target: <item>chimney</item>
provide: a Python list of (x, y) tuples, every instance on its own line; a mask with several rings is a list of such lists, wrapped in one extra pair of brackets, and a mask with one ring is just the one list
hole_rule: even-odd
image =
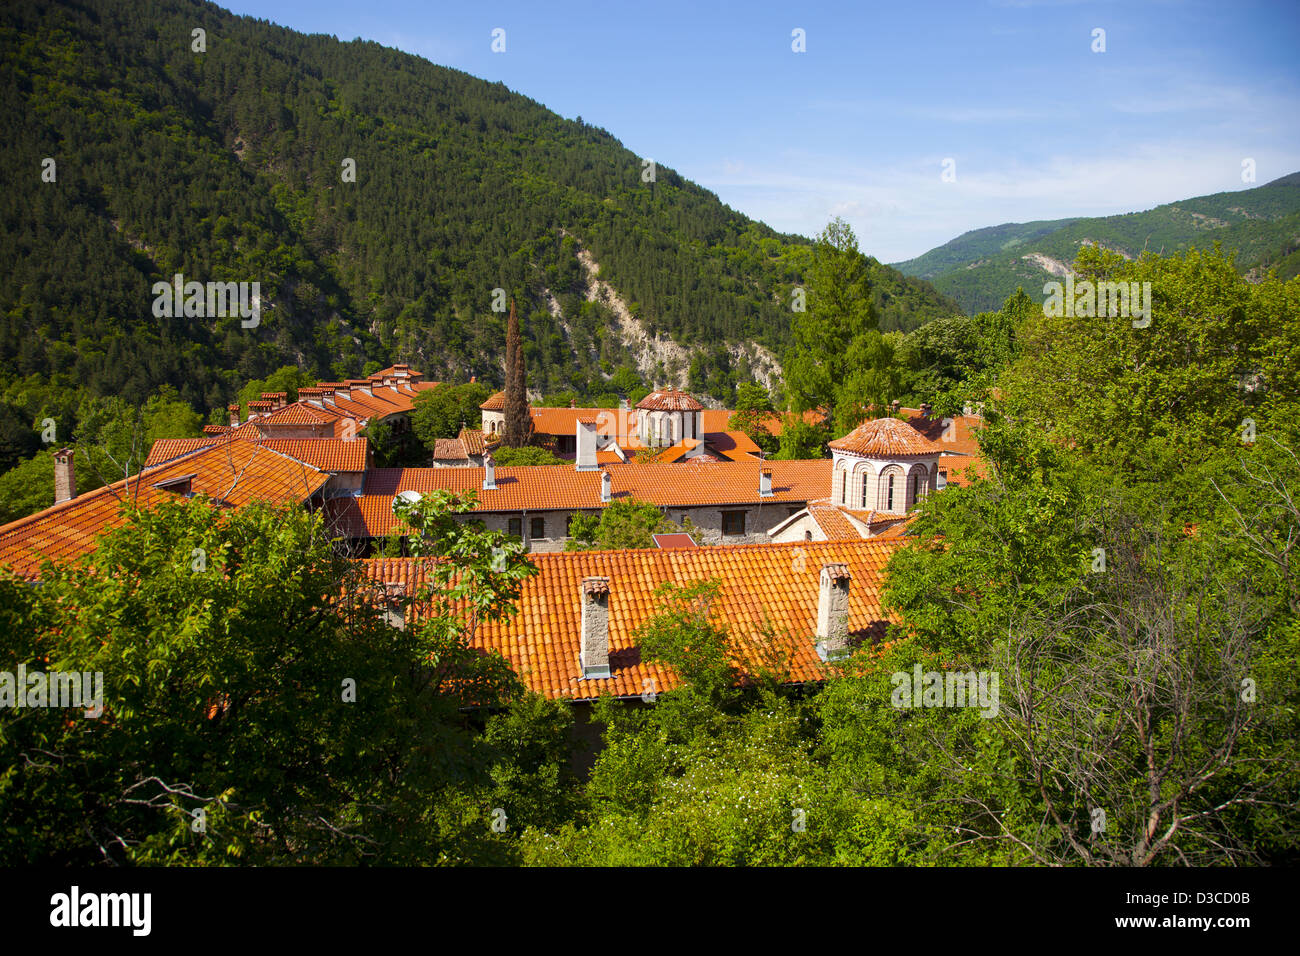
[(485, 454), (483, 460), (484, 467), (483, 490), (495, 490), (497, 487), (495, 480), (495, 473), (494, 462), (490, 454)]
[(237, 403), (228, 405), (229, 419), (230, 427), (234, 428), (239, 426), (240, 422), (240, 405)]
[(772, 484), (772, 472), (770, 468), (764, 468), (760, 470), (759, 497), (770, 497), (773, 495)]
[(929, 419), (932, 411), (932, 405), (927, 402), (923, 402), (920, 406), (920, 410), (922, 417)]
[(609, 577), (587, 577), (582, 580), (581, 593), (581, 638), (580, 663), (583, 679), (609, 678), (609, 591)]
[(598, 466), (596, 457), (597, 445), (596, 422), (577, 420), (575, 428), (575, 447), (576, 451), (575, 470), (580, 472), (597, 470)]
[(405, 588), (402, 583), (389, 583), (384, 585), (385, 596), (384, 607), (384, 618), (393, 627), (399, 630), (406, 630), (406, 609), (403, 603)]
[(476, 376), (471, 376), (469, 380), (470, 384), (476, 383)]
[(816, 631), (816, 649), (820, 658), (824, 661), (845, 657), (848, 653), (848, 607), (849, 589), (851, 578), (847, 564), (841, 563), (829, 563), (821, 568), (819, 583), (819, 596)]
[(609, 471), (601, 471), (601, 499), (602, 503), (609, 503), (612, 499), (612, 479)]
[(74, 449), (69, 447), (56, 452), (54, 456), (54, 476), (55, 504), (60, 503), (76, 497), (76, 485), (74, 463)]

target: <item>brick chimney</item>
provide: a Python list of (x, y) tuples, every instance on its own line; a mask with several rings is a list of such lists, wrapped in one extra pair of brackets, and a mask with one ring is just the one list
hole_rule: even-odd
[(238, 427), (240, 423), (240, 405), (237, 403), (228, 405), (229, 419), (230, 428)]
[(482, 486), (483, 490), (495, 490), (497, 487), (495, 480), (495, 471), (494, 462), (490, 454), (485, 454), (483, 460), (484, 471), (483, 484)]
[(772, 470), (769, 468), (764, 468), (760, 470), (759, 497), (771, 497), (774, 493), (772, 489)]
[(60, 503), (76, 497), (76, 486), (74, 462), (74, 448), (68, 447), (54, 453), (54, 478), (55, 504)]
[(609, 577), (587, 577), (582, 580), (581, 591), (581, 636), (580, 663), (583, 679), (610, 678), (609, 657)]
[(608, 471), (601, 471), (601, 499), (602, 503), (609, 503), (612, 499), (612, 477)]
[(849, 590), (851, 579), (847, 563), (829, 563), (822, 567), (819, 580), (819, 596), (816, 632), (816, 650), (823, 661), (848, 656), (848, 626)]

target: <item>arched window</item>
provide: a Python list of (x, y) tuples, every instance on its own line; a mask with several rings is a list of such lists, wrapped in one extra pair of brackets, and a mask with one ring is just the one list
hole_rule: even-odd
[(917, 501), (918, 491), (918, 476), (913, 474), (911, 481), (911, 500), (914, 505)]
[(841, 484), (840, 495), (842, 504), (847, 504), (847, 471), (841, 471)]
[(868, 476), (865, 472), (862, 474), (861, 493), (861, 508), (865, 510), (868, 508)]
[(891, 474), (888, 479), (887, 490), (887, 501), (886, 510), (892, 512), (894, 508), (895, 476)]
[(804, 534), (805, 536), (805, 540), (810, 542), (814, 539), (811, 530), (806, 530)]

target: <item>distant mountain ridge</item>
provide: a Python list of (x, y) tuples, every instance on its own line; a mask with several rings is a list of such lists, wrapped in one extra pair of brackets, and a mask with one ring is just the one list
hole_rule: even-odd
[[(647, 183), (642, 160), (604, 130), (564, 118), (505, 87), (373, 43), (307, 35), (193, 0), (15, 0), (0, 7), (0, 118), (7, 132), (0, 186), (0, 391), (34, 381), (142, 401), (159, 384), (172, 384), (194, 408), (222, 408), (243, 383), (291, 363), (332, 380), (360, 375), (365, 363), (409, 362), (436, 379), (472, 375), (501, 383), (505, 316), (491, 308), (496, 288), (519, 301), (530, 388), (591, 391), (623, 363), (727, 401), (735, 383), (750, 375), (755, 343), (779, 359), (790, 339), (790, 289), (799, 284), (810, 241), (752, 221), (662, 164)], [(161, 318), (151, 313), (149, 288), (179, 273), (194, 281), (259, 281), (263, 312), (255, 329), (226, 318)], [(882, 329), (908, 329), (960, 310), (927, 283), (872, 262)], [(645, 333), (637, 342), (620, 338), (608, 306), (592, 299), (579, 253), (587, 252)], [(679, 343), (689, 357), (669, 366), (634, 349), (659, 337)]]
[(918, 257), (891, 265), (905, 274), (931, 281), (937, 289), (957, 300), (970, 313), (996, 309), (1019, 285), (1031, 294), (1074, 259), (1082, 243), (1096, 244), (1134, 258), (1146, 249), (1167, 254), (1193, 246), (1205, 248), (1220, 240), (1225, 251), (1236, 251), (1238, 268), (1245, 271), (1275, 268), (1283, 279), (1300, 274), (1300, 171), (1250, 189), (1212, 194), (1163, 205), (1147, 211), (1111, 216), (1004, 224), (970, 231)]

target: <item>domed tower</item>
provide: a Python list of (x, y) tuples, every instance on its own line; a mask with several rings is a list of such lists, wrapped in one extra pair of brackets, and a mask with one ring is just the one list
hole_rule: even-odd
[(894, 418), (881, 418), (864, 422), (846, 436), (830, 443), (833, 456), (831, 503), (849, 509), (902, 515), (911, 510), (920, 499), (936, 488), (938, 461), (943, 449), (906, 423)]
[(480, 406), (482, 414), (482, 430), (485, 436), (500, 435), (504, 428), (505, 393), (501, 391), (492, 395), (484, 402)]
[(653, 391), (637, 403), (637, 434), (642, 444), (649, 446), (666, 446), (676, 444), (686, 438), (701, 439), (701, 413), (704, 407), (691, 396), (681, 391), (667, 389)]

